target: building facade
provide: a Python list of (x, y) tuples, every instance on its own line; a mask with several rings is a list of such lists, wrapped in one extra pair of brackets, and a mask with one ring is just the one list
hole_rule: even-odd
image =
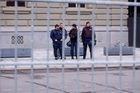
[[(19, 42), (19, 47), (30, 47), (31, 45), (31, 28), (32, 22), (31, 18), (34, 17), (34, 23), (33, 21), (34, 27), (34, 44), (35, 48), (45, 48), (47, 44), (46, 39), (47, 41), (47, 10), (48, 4), (44, 2), (34, 2), (34, 16), (31, 15), (32, 9), (31, 10), (32, 3), (30, 2), (20, 2), (19, 0), (18, 5), (18, 29), (18, 33), (20, 44)], [(15, 7), (14, 2), (10, 1), (1, 1), (1, 12), (0, 16), (1, 22), (0, 21), (1, 27), (0, 33), (1, 33), (0, 41), (2, 45), (1, 48), (6, 47), (14, 47), (14, 35), (15, 27), (14, 29), (15, 23)], [(106, 5), (95, 5), (95, 30), (97, 38), (97, 46), (105, 46), (106, 44), (106, 9)], [(120, 40), (120, 15), (121, 13), (120, 6), (110, 6), (109, 23), (110, 28), (109, 37), (109, 45), (112, 46), (119, 44)], [(65, 28), (69, 31), (71, 27), (72, 24), (77, 24), (78, 15), (77, 14), (78, 11), (77, 4), (70, 3), (68, 4), (67, 2), (66, 7), (65, 24)], [(63, 11), (61, 3), (50, 3), (50, 30), (54, 29), (54, 25), (57, 24), (62, 23), (62, 15)], [(82, 28), (88, 20), (92, 23), (92, 8), (93, 6), (89, 4), (81, 4), (80, 13), (80, 28), (82, 31)], [(128, 30), (127, 26), (128, 12), (128, 7), (124, 5), (123, 10), (123, 41), (122, 41), (124, 45), (128, 45)], [(127, 2), (129, 1), (127, 0), (123, 0)], [(51, 45), (51, 40), (50, 42), (50, 47)]]

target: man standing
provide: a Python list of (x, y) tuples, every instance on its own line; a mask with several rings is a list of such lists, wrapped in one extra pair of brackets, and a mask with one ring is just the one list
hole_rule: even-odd
[(51, 31), (51, 32), (50, 36), (53, 42), (54, 53), (55, 59), (56, 60), (58, 60), (57, 50), (59, 49), (60, 55), (62, 60), (62, 32), (59, 28), (59, 26), (57, 23), (55, 26), (55, 29)]
[(63, 34), (63, 28), (64, 30), (65, 32), (65, 40), (67, 37), (67, 32), (65, 28), (64, 28), (63, 27), (63, 23), (60, 23), (60, 27), (59, 28), (62, 32)]
[[(67, 32), (65, 28), (64, 28), (63, 27), (63, 23), (60, 23), (59, 27), (60, 26), (59, 28), (62, 32), (62, 36), (63, 36), (63, 28), (65, 33), (64, 38), (65, 40), (67, 37)], [(58, 51), (57, 50), (58, 56), (60, 56), (60, 52)], [(64, 56), (65, 56), (65, 55), (64, 54)], [(65, 58), (66, 60), (66, 57)], [(62, 38), (63, 38), (63, 37), (62, 37)]]
[(71, 44), (71, 55), (72, 59), (74, 59), (73, 55), (74, 57), (74, 49), (75, 51), (75, 55), (77, 59), (77, 27), (75, 23), (74, 25), (73, 23), (72, 28), (69, 33)]
[[(86, 22), (86, 26), (83, 28), (81, 37), (83, 42), (84, 50), (83, 48), (84, 52), (83, 50), (84, 55), (83, 53), (83, 59), (87, 58), (86, 57), (87, 47), (88, 44), (90, 52), (90, 56), (92, 59), (92, 42), (91, 44), (92, 40), (92, 28), (90, 24), (90, 22)], [(94, 42), (96, 37), (95, 34), (94, 32), (94, 34)]]

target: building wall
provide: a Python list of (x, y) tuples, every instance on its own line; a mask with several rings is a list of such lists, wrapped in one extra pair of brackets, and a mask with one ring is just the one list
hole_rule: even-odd
[[(48, 4), (43, 2), (35, 2), (34, 5), (34, 25), (37, 26), (46, 26), (47, 14), (47, 8)], [(26, 2), (26, 6), (24, 7), (18, 7), (18, 25), (21, 26), (30, 26), (31, 24), (31, 2)], [(1, 14), (2, 20), (2, 26), (13, 26), (14, 24), (14, 7), (6, 7), (6, 1), (3, 1), (2, 4), (2, 16)], [(50, 10), (50, 25), (52, 26), (58, 23), (62, 22), (62, 4), (58, 3), (51, 3), (50, 6), (51, 7)], [(104, 5), (95, 5), (95, 26), (105, 26), (106, 24), (106, 6)], [(120, 6), (110, 6), (110, 26), (119, 26), (120, 24)], [(77, 23), (77, 14), (78, 8), (72, 8), (68, 7), (68, 4), (66, 4), (66, 26), (70, 26), (74, 23)], [(86, 21), (91, 21), (92, 17), (92, 5), (86, 5), (85, 8), (81, 8), (81, 18), (80, 16), (81, 22), (80, 26), (84, 26)], [(124, 7), (124, 14), (123, 18), (124, 20), (123, 25), (126, 26), (127, 26), (128, 11), (128, 7)], [(113, 1), (115, 0), (111, 0)]]
[[(95, 29), (97, 36), (97, 46), (105, 46), (106, 44), (106, 32), (105, 34), (106, 30), (106, 6), (104, 5), (95, 5)], [(113, 28), (110, 29), (109, 36), (110, 42), (109, 40), (110, 45), (114, 45), (121, 41), (119, 41), (120, 33), (119, 35), (120, 29), (120, 6), (110, 6), (110, 15), (109, 17), (110, 21), (109, 25)], [(36, 28), (38, 27), (42, 27), (45, 29), (38, 29), (39, 30), (35, 31), (36, 33), (41, 32), (40, 35), (37, 37), (41, 37), (42, 36), (41, 33), (43, 34), (46, 33), (47, 19), (47, 10), (48, 4), (44, 2), (35, 2), (34, 5), (34, 25)], [(14, 32), (10, 29), (13, 27), (14, 27), (15, 22), (14, 17), (15, 19), (14, 11), (14, 7), (7, 7), (6, 5), (6, 1), (2, 1), (1, 4), (1, 12), (2, 10), (1, 17), (1, 25), (3, 28), (4, 29), (0, 31), (3, 33), (9, 33), (9, 32), (13, 33)], [(30, 27), (31, 23), (31, 7), (32, 3), (27, 1), (25, 7), (18, 7), (18, 31), (22, 31), (22, 33), (28, 31), (29, 34), (31, 30), (32, 29), (24, 31), (22, 28), (23, 27)], [(62, 4), (58, 3), (51, 3), (50, 6), (50, 30), (53, 29), (55, 24), (58, 24), (62, 22), (62, 12), (63, 12), (62, 8)], [(66, 4), (66, 11), (65, 22), (66, 28), (69, 32), (71, 26), (73, 23), (77, 24), (77, 14), (78, 8), (72, 8), (68, 7), (68, 4)], [(86, 21), (90, 21), (91, 23), (92, 17), (92, 5), (88, 4), (84, 6), (86, 7), (80, 9), (81, 13), (80, 18), (81, 19), (80, 22), (81, 30), (84, 25), (85, 25)], [(128, 7), (123, 7), (123, 26), (124, 26), (123, 30), (124, 30), (123, 34), (124, 36), (123, 43), (127, 43), (128, 41), (127, 25), (128, 11)], [(36, 43), (36, 48), (43, 48), (42, 46), (44, 46), (45, 47), (43, 42), (41, 47)], [(27, 41), (30, 39), (30, 35), (27, 36), (29, 37), (25, 36)], [(11, 35), (8, 35), (9, 39), (10, 39)], [(25, 46), (28, 44), (24, 44)], [(127, 3), (127, 0), (123, 0), (126, 1)], [(9, 41), (11, 41), (10, 40), (6, 40)], [(3, 31), (8, 31), (6, 32)], [(44, 42), (46, 41), (41, 41)], [(113, 1), (115, 0), (111, 0)]]

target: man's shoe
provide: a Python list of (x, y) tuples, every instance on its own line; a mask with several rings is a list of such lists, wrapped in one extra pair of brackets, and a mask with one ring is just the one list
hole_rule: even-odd
[(55, 57), (55, 60), (58, 60), (58, 57)]
[(73, 55), (72, 57), (71, 55), (71, 59), (74, 59)]

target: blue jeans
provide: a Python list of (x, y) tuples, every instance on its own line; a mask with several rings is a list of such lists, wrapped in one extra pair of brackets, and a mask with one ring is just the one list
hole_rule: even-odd
[[(71, 41), (71, 56), (73, 58), (73, 56), (75, 55), (77, 59), (77, 42), (73, 42)], [(76, 50), (74, 51), (74, 50)], [(74, 53), (75, 52), (75, 54)]]
[(92, 57), (92, 44), (90, 43), (91, 39), (84, 39), (83, 46), (84, 46), (83, 55), (83, 59), (85, 59), (86, 58), (87, 46), (89, 46), (90, 54), (91, 59)]
[[(61, 55), (59, 50), (57, 48), (57, 56), (60, 57)], [(52, 44), (53, 46), (56, 45), (54, 46), (58, 45), (57, 46), (59, 45), (55, 42), (53, 42)], [(60, 46), (62, 45), (61, 43)]]
[(54, 50), (54, 55), (56, 59), (58, 56), (58, 50), (61, 58), (62, 58), (62, 47), (59, 47), (53, 46)]
[(61, 51), (57, 50), (57, 56), (60, 57), (60, 52)]

